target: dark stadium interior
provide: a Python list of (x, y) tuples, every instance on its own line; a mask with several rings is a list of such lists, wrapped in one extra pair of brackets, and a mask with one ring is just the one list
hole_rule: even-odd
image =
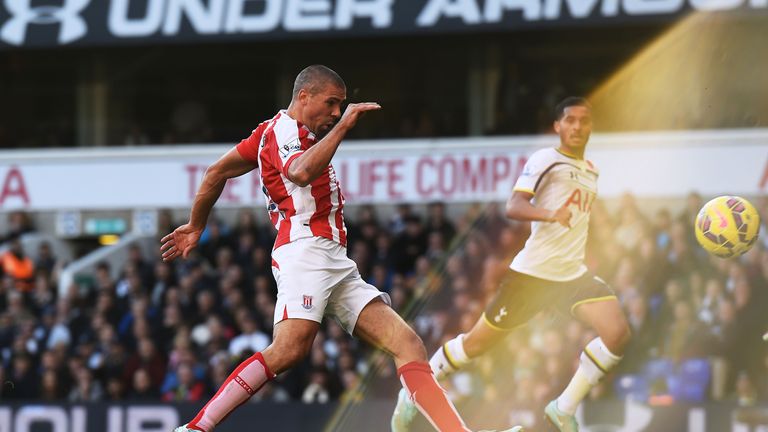
[[(78, 116), (88, 112), (93, 85), (105, 92), (106, 145), (166, 143), (234, 142), (246, 135), (260, 121), (271, 116), (275, 108), (288, 105), (290, 78), (307, 63), (323, 63), (331, 66), (346, 78), (349, 101), (376, 100), (386, 109), (354, 131), (353, 138), (398, 138), (538, 133), (549, 128), (551, 103), (566, 94), (587, 94), (635, 52), (665, 28), (661, 25), (637, 25), (628, 28), (604, 27), (547, 31), (533, 30), (502, 34), (419, 36), (384, 38), (333, 39), (227, 44), (214, 43), (192, 46), (172, 44), (149, 47), (71, 48), (59, 50), (5, 51), (0, 58), (0, 89), (4, 102), (0, 107), (0, 148), (66, 147), (76, 143), (95, 145), (85, 133), (78, 133)], [(491, 74), (498, 86), (493, 102), (497, 114), (488, 127), (478, 131), (469, 130), (470, 73)]]

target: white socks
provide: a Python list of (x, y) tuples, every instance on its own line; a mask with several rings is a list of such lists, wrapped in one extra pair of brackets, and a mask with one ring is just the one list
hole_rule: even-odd
[(622, 358), (611, 353), (599, 337), (590, 341), (581, 354), (579, 366), (574, 376), (564, 391), (557, 399), (557, 406), (560, 411), (567, 414), (574, 415), (578, 405), (595, 385), (612, 369), (619, 363)]
[(435, 352), (430, 360), (430, 366), (436, 378), (439, 380), (452, 373), (460, 369), (471, 361), (464, 350), (463, 344), (464, 334), (461, 334), (456, 337), (448, 341)]

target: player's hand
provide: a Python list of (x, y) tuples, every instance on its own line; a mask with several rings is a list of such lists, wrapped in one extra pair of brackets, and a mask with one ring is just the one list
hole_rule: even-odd
[(202, 229), (197, 229), (188, 224), (177, 227), (172, 233), (171, 233), (162, 238), (160, 250), (162, 254), (162, 261), (169, 262), (180, 256), (187, 258), (189, 254), (197, 245), (202, 233)]
[(362, 103), (352, 103), (347, 106), (339, 122), (347, 128), (352, 128), (363, 114), (367, 112), (381, 109), (381, 107), (378, 103), (372, 102), (366, 102)]
[(556, 222), (567, 228), (571, 228), (570, 221), (572, 213), (567, 207), (561, 207), (553, 212), (552, 216), (550, 220), (552, 222)]

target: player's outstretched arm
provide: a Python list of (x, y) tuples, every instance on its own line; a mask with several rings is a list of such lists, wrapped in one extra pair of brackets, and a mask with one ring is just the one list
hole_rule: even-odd
[(291, 163), (288, 169), (287, 177), (292, 182), (303, 187), (311, 183), (326, 170), (339, 145), (348, 131), (354, 127), (361, 115), (368, 111), (378, 110), (382, 107), (377, 103), (368, 102), (364, 103), (349, 104), (338, 123), (329, 131), (327, 135)]
[(557, 222), (566, 227), (570, 228), (571, 211), (566, 207), (562, 207), (556, 210), (551, 210), (535, 207), (530, 201), (533, 197), (532, 193), (521, 191), (514, 191), (511, 197), (507, 200), (505, 214), (508, 218), (523, 221)]
[(192, 205), (189, 222), (179, 227), (161, 239), (161, 252), (163, 261), (171, 261), (181, 255), (184, 259), (196, 247), (212, 208), (224, 189), (227, 180), (244, 174), (256, 168), (252, 163), (244, 159), (234, 147), (207, 169), (205, 173)]

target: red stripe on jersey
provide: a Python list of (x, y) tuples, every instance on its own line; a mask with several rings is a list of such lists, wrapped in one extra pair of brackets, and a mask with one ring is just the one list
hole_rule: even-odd
[(299, 153), (301, 154), (296, 154), (292, 156), (287, 160), (283, 166), (282, 172), (285, 177), (288, 178), (288, 171), (290, 166), (293, 162), (296, 159), (304, 153)]
[(330, 197), (331, 192), (330, 187), (330, 177), (329, 173), (330, 167), (328, 167), (321, 175), (312, 182), (311, 187), (311, 193), (315, 201), (316, 209), (310, 219), (310, 229), (313, 235), (328, 238), (333, 240), (333, 235), (329, 221), (329, 216), (332, 209), (333, 208)]
[(343, 216), (343, 212), (344, 198), (339, 185), (337, 188), (337, 198), (339, 203), (338, 208), (335, 217), (336, 226), (339, 231), (339, 243), (343, 246), (347, 246), (347, 234), (344, 222)]
[(279, 270), (280, 268), (279, 264), (277, 262), (274, 258), (272, 258), (271, 263), (271, 265)]
[(264, 132), (265, 138), (264, 147), (259, 153), (260, 161), (262, 182), (272, 201), (268, 210), (272, 223), (279, 230), (275, 243), (275, 248), (290, 242), (291, 218), (296, 213), (293, 201), (288, 192), (284, 182), (284, 178), (280, 169), (279, 155), (277, 155), (277, 138), (274, 131), (274, 126), (282, 114), (278, 113), (268, 124)]
[(288, 316), (287, 309), (287, 305), (284, 305), (284, 308), (282, 320), (285, 320), (289, 318)]
[(240, 155), (244, 159), (255, 164), (259, 164), (258, 154), (259, 146), (261, 139), (268, 122), (263, 122), (255, 129), (254, 129), (249, 137), (241, 141), (236, 147), (236, 149)]

